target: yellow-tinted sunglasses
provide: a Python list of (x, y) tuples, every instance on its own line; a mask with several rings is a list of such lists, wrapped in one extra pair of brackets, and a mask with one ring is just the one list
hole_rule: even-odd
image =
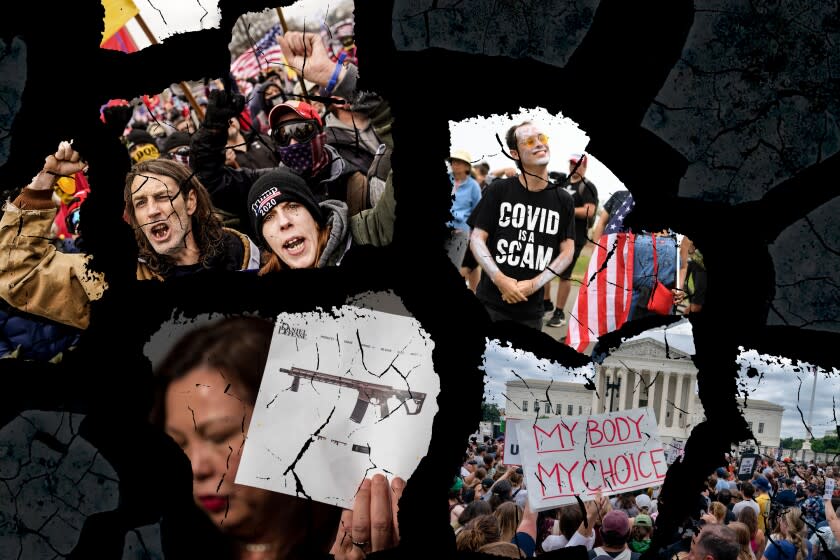
[(522, 140), (521, 143), (525, 148), (532, 149), (537, 143), (538, 140), (542, 145), (547, 145), (549, 141), (549, 137), (545, 134), (541, 133), (540, 134), (533, 136), (528, 137)]

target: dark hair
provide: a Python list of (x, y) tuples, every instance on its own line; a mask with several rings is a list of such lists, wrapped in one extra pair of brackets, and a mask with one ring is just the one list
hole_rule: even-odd
[(579, 505), (575, 504), (570, 504), (559, 508), (559, 525), (560, 533), (568, 539), (570, 539), (583, 521), (583, 514)]
[(743, 485), (741, 490), (745, 498), (752, 498), (755, 494), (755, 487), (750, 483), (748, 482)]
[(505, 138), (506, 144), (508, 148), (514, 150), (518, 150), (518, 144), (517, 139), (515, 134), (517, 129), (524, 126), (534, 124), (530, 121), (524, 121), (520, 123), (512, 126), (511, 126), (506, 133)]
[(755, 510), (749, 507), (745, 507), (738, 513), (737, 521), (741, 522), (748, 526), (751, 535), (755, 535), (758, 528), (758, 519)]
[(706, 553), (700, 556), (710, 555), (715, 560), (737, 560), (740, 552), (740, 545), (737, 539), (737, 535), (734, 530), (724, 525), (716, 524), (705, 526), (696, 542), (696, 546)]
[(467, 505), (459, 516), (458, 521), (459, 525), (464, 526), (473, 519), (481, 515), (487, 515), (492, 513), (492, 509), (489, 503), (483, 500), (479, 500), (477, 501), (473, 501), (467, 504)]
[(256, 317), (237, 316), (222, 319), (194, 330), (182, 337), (170, 350), (155, 372), (155, 399), (151, 415), (152, 423), (162, 427), (165, 421), (165, 397), (167, 388), (171, 382), (183, 377), (196, 367), (203, 365), (221, 370), (230, 382), (238, 382), (240, 390), (244, 390), (243, 400), (255, 402), (268, 354), (273, 326), (271, 321)]
[(186, 201), (190, 192), (194, 192), (196, 197), (196, 208), (191, 218), (190, 230), (198, 247), (202, 266), (209, 268), (212, 261), (224, 251), (223, 224), (216, 215), (209, 193), (192, 170), (177, 161), (166, 159), (155, 159), (136, 163), (127, 175), (124, 190), (125, 209), (131, 225), (134, 229), (135, 237), (139, 250), (139, 256), (153, 272), (165, 276), (175, 263), (170, 257), (156, 253), (148, 240), (136, 218), (134, 208), (131, 202), (133, 191), (132, 185), (135, 178), (152, 173), (174, 179), (180, 188), (178, 193), (173, 193), (172, 198), (178, 194)]
[(719, 502), (726, 506), (731, 502), (732, 496), (730, 490), (726, 489), (722, 489), (717, 495), (717, 498)]

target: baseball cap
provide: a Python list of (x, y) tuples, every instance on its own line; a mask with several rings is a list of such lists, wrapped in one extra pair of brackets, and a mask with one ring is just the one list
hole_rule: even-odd
[(317, 110), (311, 104), (298, 100), (290, 100), (274, 106), (270, 112), (268, 118), (270, 126), (273, 130), (282, 115), (291, 113), (295, 114), (302, 119), (310, 119), (314, 120), (321, 126), (323, 126), (322, 120)]
[(637, 496), (636, 495), (635, 500), (636, 506), (639, 508), (650, 508), (651, 502), (651, 498), (646, 494), (641, 494)]
[(719, 477), (726, 477), (727, 473), (726, 469), (723, 467), (718, 467), (716, 471), (716, 475)]
[(602, 523), (602, 532), (610, 532), (625, 536), (630, 530), (629, 516), (622, 510), (612, 510), (604, 516)]
[(770, 486), (769, 481), (763, 477), (759, 477), (752, 481), (752, 484), (756, 487), (764, 491), (770, 491)]
[(634, 519), (634, 525), (644, 527), (652, 527), (653, 523), (652, 519), (649, 515), (643, 514), (638, 514)]
[(482, 486), (486, 489), (488, 489), (493, 485), (494, 481), (493, 479), (488, 477), (489, 478), (485, 478), (482, 482)]

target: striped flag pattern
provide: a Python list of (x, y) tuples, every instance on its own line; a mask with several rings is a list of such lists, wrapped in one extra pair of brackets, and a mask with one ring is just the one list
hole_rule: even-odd
[(252, 47), (244, 52), (231, 63), (231, 73), (236, 80), (243, 80), (257, 76), (262, 70), (272, 66), (279, 66), (283, 61), (282, 50), (276, 41), (276, 37), (282, 33), (281, 25), (277, 23)]
[(595, 341), (602, 335), (620, 328), (626, 320), (629, 313), (632, 300), (634, 251), (634, 233), (625, 231), (602, 235), (595, 247), (589, 262), (586, 279), (580, 288), (574, 308), (569, 319), (566, 344), (574, 348), (579, 352), (584, 352), (589, 344)]

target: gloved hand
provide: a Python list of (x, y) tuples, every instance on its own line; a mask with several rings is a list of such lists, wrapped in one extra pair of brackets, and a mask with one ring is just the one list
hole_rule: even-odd
[(230, 119), (238, 117), (245, 107), (245, 97), (239, 94), (233, 94), (223, 90), (215, 90), (210, 92), (205, 116), (204, 125), (209, 128), (222, 128), (227, 129)]
[(380, 144), (370, 167), (367, 173), (370, 203), (369, 207), (374, 207), (382, 196), (386, 187), (386, 181), (391, 170), (391, 152), (393, 151), (384, 144)]
[(103, 111), (103, 119), (107, 130), (112, 136), (118, 138), (122, 136), (126, 127), (131, 119), (133, 114), (133, 108), (129, 105), (116, 105), (107, 107)]

